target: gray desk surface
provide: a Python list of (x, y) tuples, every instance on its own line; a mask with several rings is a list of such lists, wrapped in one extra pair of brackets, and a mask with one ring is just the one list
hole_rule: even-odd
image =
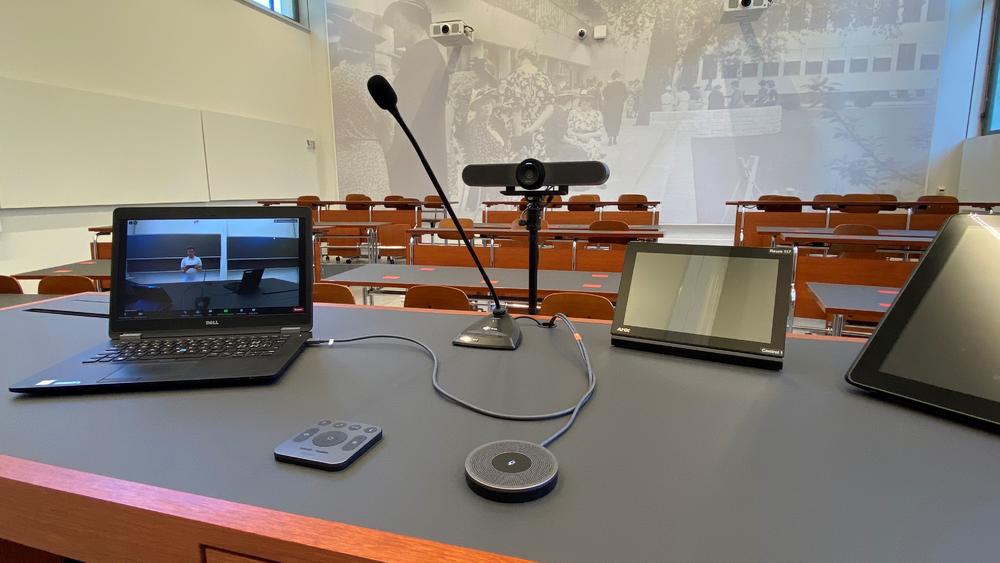
[(88, 260), (65, 264), (17, 274), (13, 277), (20, 279), (40, 279), (47, 276), (56, 275), (80, 275), (100, 280), (110, 280), (111, 270), (111, 260), (105, 259)]
[(53, 298), (55, 296), (49, 295), (27, 294), (0, 294), (0, 309), (41, 301)]
[[(776, 373), (610, 347), (607, 324), (579, 325), (600, 378), (595, 397), (571, 431), (551, 447), (561, 466), (558, 488), (542, 500), (522, 505), (497, 504), (477, 497), (464, 485), (462, 464), (469, 451), (487, 441), (505, 438), (540, 440), (563, 422), (503, 422), (482, 417), (442, 400), (432, 391), (426, 356), (405, 344), (369, 343), (306, 351), (280, 382), (272, 386), (37, 399), (6, 394), (0, 403), (0, 453), (90, 472), (219, 498), (525, 557), (553, 561), (987, 561), (1000, 554), (1000, 486), (1000, 435), (878, 399), (847, 386), (842, 376), (860, 346), (853, 342), (791, 338), (784, 372)], [(568, 332), (525, 327), (525, 344), (516, 352), (475, 351), (450, 346), (451, 337), (469, 324), (469, 316), (320, 306), (315, 334), (326, 338), (388, 331), (422, 338), (440, 354), (443, 382), (450, 390), (490, 408), (535, 413), (572, 404), (585, 385)], [(0, 312), (2, 383), (7, 384), (100, 341), (103, 325), (99, 319)], [(381, 424), (386, 438), (343, 473), (331, 473), (274, 462), (272, 447), (323, 416)], [(48, 354), (24, 354), (43, 343)]]
[(808, 282), (807, 287), (816, 297), (819, 305), (825, 312), (854, 312), (885, 313), (892, 304), (900, 290), (897, 288), (873, 286)]
[[(457, 287), (467, 291), (472, 290), (482, 293), (487, 290), (477, 269), (473, 267), (425, 266), (369, 264), (323, 279), (337, 283), (378, 287), (411, 287), (417, 285), (443, 285)], [(546, 293), (565, 291), (617, 295), (621, 273), (549, 270), (539, 270), (539, 292)], [(498, 291), (505, 294), (513, 291), (526, 292), (528, 288), (528, 271), (524, 269), (485, 268)]]
[[(756, 231), (760, 234), (780, 234), (784, 233), (807, 234), (834, 234), (834, 228), (814, 227), (778, 226), (757, 226)], [(879, 229), (879, 236), (934, 238), (938, 231), (933, 230)]]

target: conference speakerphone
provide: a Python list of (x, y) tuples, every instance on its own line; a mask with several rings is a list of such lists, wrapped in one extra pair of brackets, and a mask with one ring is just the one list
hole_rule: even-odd
[(774, 369), (782, 368), (785, 349), (785, 336), (790, 312), (793, 278), (793, 250), (785, 248), (758, 248), (646, 243), (635, 242), (628, 245), (611, 336), (614, 345)]

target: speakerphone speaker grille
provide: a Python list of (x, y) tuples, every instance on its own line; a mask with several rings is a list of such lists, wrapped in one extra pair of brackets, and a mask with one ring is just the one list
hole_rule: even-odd
[[(543, 485), (559, 470), (556, 458), (546, 449), (534, 443), (514, 440), (505, 440), (485, 444), (470, 453), (466, 461), (466, 472), (474, 479), (485, 486), (493, 489), (510, 491), (527, 490)], [(531, 465), (527, 470), (516, 473), (501, 472), (492, 465), (493, 458), (507, 452), (523, 454), (531, 460)]]

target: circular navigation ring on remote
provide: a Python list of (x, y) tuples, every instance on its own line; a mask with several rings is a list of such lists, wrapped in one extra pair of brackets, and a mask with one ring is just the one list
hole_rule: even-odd
[(313, 444), (319, 447), (330, 447), (335, 446), (345, 441), (348, 437), (346, 433), (339, 431), (329, 431), (317, 435), (312, 441)]

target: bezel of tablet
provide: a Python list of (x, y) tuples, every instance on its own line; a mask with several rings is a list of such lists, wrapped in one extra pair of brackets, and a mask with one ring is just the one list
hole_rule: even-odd
[[(883, 372), (880, 369), (906, 324), (938, 276), (967, 229), (983, 227), (978, 221), (988, 221), (1000, 229), (1000, 216), (961, 214), (949, 218), (898, 295), (896, 301), (886, 314), (845, 376), (846, 380), (851, 384), (864, 389), (881, 392), (934, 407), (1000, 425), (1000, 403), (990, 400)], [(984, 257), (990, 252), (984, 248)]]

